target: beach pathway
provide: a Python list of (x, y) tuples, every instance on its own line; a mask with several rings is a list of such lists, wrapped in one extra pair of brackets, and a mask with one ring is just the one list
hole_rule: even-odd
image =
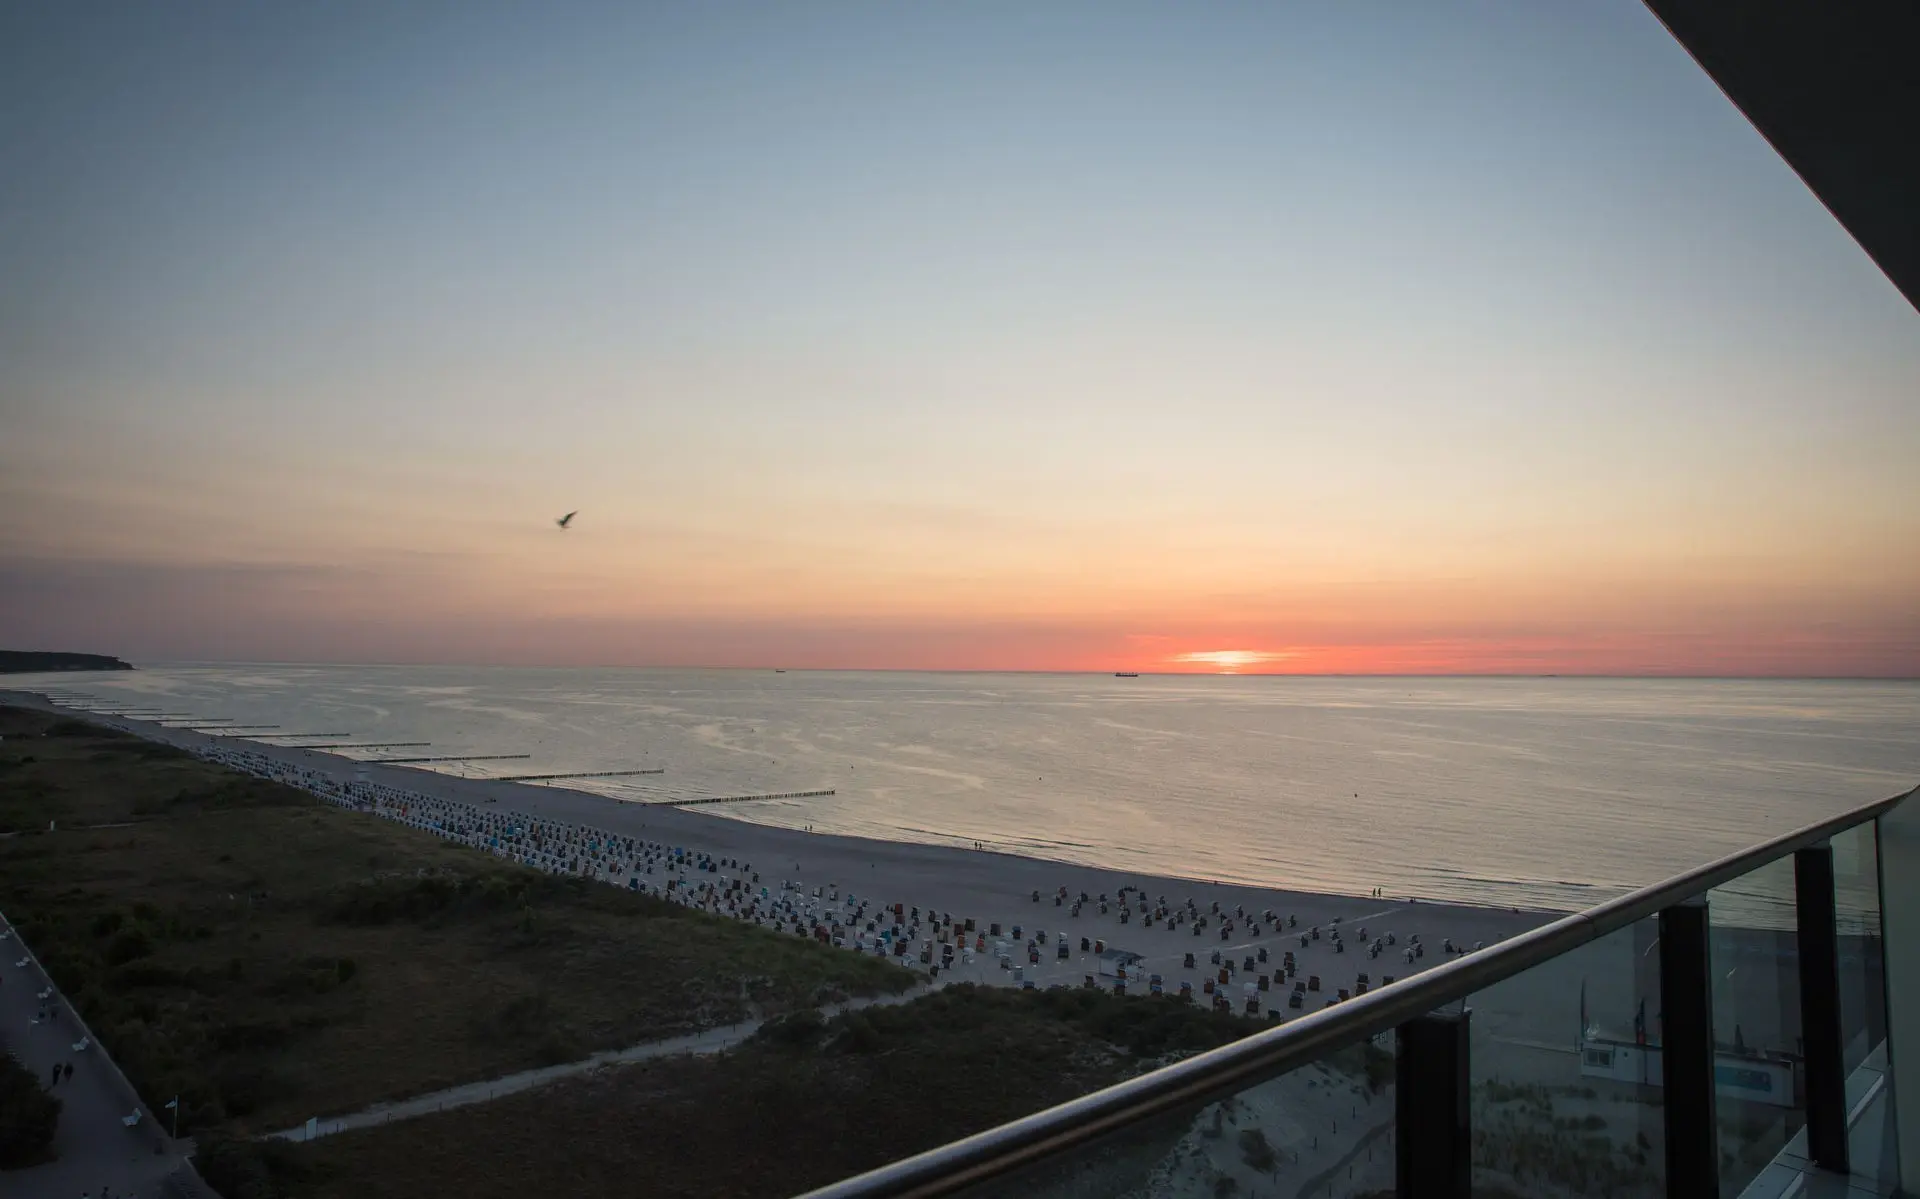
[[(352, 1114), (312, 1121), (309, 1125), (280, 1130), (258, 1138), (302, 1141), (489, 1101), (605, 1067), (677, 1055), (704, 1055), (722, 1052), (747, 1041), (766, 1023), (757, 1019), (674, 1038), (646, 1042), (623, 1049), (604, 1051), (579, 1061), (525, 1071), (488, 1080), (481, 1080), (395, 1102), (378, 1104)], [(823, 1018), (868, 1007), (906, 1003), (936, 989), (922, 986), (897, 995), (850, 1000), (818, 1009)]]
[[(73, 1073), (51, 1089), (63, 1105), (54, 1142), (55, 1160), (33, 1167), (0, 1174), (0, 1193), (21, 1199), (92, 1194), (107, 1185), (117, 1194), (156, 1194), (162, 1179), (183, 1165), (192, 1142), (175, 1142), (145, 1108), (113, 1062), (55, 990), (44, 1000), (38, 997), (53, 986), (38, 961), (5, 919), (0, 920), (0, 1050), (10, 1053), (45, 1083), (57, 1063), (72, 1065)], [(122, 1120), (139, 1110), (139, 1123), (129, 1128)], [(55, 1013), (48, 1021), (36, 1022), (43, 1006)], [(85, 1037), (90, 1042), (84, 1050), (72, 1048)]]

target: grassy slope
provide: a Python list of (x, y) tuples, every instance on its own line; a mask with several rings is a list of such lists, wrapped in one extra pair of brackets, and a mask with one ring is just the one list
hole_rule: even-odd
[(333, 1199), (430, 1194), (515, 1197), (555, 1188), (566, 1193), (677, 1196), (782, 1196), (809, 1189), (1057, 1103), (1151, 1065), (1167, 1054), (1210, 1047), (1247, 1034), (1254, 1024), (1168, 1000), (1085, 991), (1021, 992), (960, 986), (896, 1007), (871, 1009), (830, 1021), (771, 1026), (747, 1046), (721, 1057), (659, 1060), (600, 1072), (488, 1104), (277, 1150), (275, 1186), (255, 1192)]
[(337, 809), (294, 789), (250, 778), (126, 735), (25, 709), (0, 706), (0, 833), (0, 886), (0, 903), (152, 1105), (183, 1095), (183, 1130), (257, 1131), (427, 1090), (772, 1011), (811, 1006), (827, 995), (901, 991), (913, 977), (889, 965), (602, 886), (545, 876), (385, 820)]

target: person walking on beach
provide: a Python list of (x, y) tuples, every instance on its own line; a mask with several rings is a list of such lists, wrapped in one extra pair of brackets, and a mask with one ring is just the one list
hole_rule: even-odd
[(64, 1076), (67, 1081), (71, 1081), (73, 1074), (73, 1067), (70, 1061), (64, 1064)]

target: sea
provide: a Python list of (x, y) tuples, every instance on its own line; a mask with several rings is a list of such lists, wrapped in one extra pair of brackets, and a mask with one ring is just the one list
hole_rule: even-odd
[(653, 769), (658, 775), (566, 780), (565, 785), (634, 803), (822, 791), (829, 793), (703, 807), (715, 817), (899, 841), (969, 846), (1152, 874), (1357, 895), (1375, 887), (1428, 900), (1573, 910), (1823, 818), (1913, 788), (1920, 777), (1920, 682), (1542, 678), (1370, 678), (524, 668), (181, 663), (124, 672), (15, 677), (7, 684), (299, 733), (348, 733), (292, 741), (425, 742), (425, 746), (341, 751), (356, 758), (527, 755), (421, 764), (467, 777)]

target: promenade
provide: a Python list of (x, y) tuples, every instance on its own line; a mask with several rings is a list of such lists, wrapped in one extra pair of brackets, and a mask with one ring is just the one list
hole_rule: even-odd
[[(89, 1034), (56, 990), (39, 999), (53, 984), (5, 917), (0, 917), (0, 1018), (0, 1046), (45, 1082), (51, 1079), (54, 1065), (71, 1063), (74, 1072), (52, 1089), (63, 1105), (54, 1147), (57, 1159), (25, 1170), (0, 1172), (0, 1193), (11, 1199), (72, 1199), (83, 1194), (97, 1198), (106, 1187), (113, 1196), (159, 1196), (162, 1179), (182, 1165), (188, 1143), (173, 1143), (155, 1113), (146, 1111), (102, 1046), (91, 1042), (82, 1050), (72, 1048)], [(139, 1108), (140, 1122), (130, 1129), (122, 1121)], [(42, 1008), (50, 1012), (47, 1020), (39, 1019)]]

